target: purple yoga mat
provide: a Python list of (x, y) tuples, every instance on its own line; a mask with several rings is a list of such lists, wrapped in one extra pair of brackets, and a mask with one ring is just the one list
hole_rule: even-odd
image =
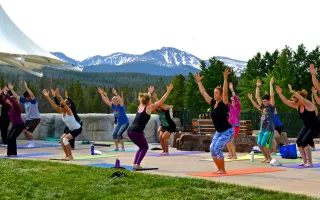
[(284, 163), (283, 167), (290, 168), (300, 169), (311, 168), (320, 168), (320, 163), (313, 163), (313, 166), (311, 167), (302, 166), (298, 166), (298, 164), (294, 164), (286, 165)]
[(173, 156), (180, 155), (184, 155), (199, 154), (204, 152), (187, 151), (182, 151), (180, 152), (171, 152), (167, 155), (160, 155), (160, 153), (151, 153), (146, 155), (149, 156), (158, 156), (156, 157), (165, 156)]

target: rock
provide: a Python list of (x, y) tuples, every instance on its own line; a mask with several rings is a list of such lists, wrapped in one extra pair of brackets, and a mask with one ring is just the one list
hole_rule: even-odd
[(177, 148), (178, 150), (191, 151), (204, 151), (208, 150), (212, 139), (212, 135), (202, 135), (186, 134), (182, 134), (180, 138), (177, 139)]
[(275, 138), (275, 139), (277, 143), (277, 146), (280, 146), (280, 144), (287, 145), (289, 142), (287, 135), (287, 133), (286, 132), (282, 132), (280, 136), (281, 137)]
[[(253, 147), (257, 145), (257, 136), (253, 135), (239, 134), (238, 135), (234, 142), (236, 150), (236, 152), (245, 153), (250, 153)], [(223, 152), (228, 152), (227, 148), (226, 146), (223, 150)]]
[[(114, 126), (114, 114), (96, 114), (92, 113), (90, 114), (79, 114), (79, 116), (83, 122), (83, 130), (81, 134), (75, 140), (106, 141), (113, 141), (112, 133)], [(60, 137), (63, 133), (65, 126), (61, 118), (61, 114), (51, 113), (47, 113), (45, 114), (41, 114), (41, 120), (39, 124), (35, 130), (33, 134), (35, 140), (41, 140), (47, 137)], [(146, 126), (145, 131), (144, 129), (145, 136), (148, 142), (157, 142), (157, 135), (158, 123), (157, 125), (158, 115), (151, 115), (151, 118)], [(127, 114), (130, 124), (131, 124), (135, 117), (135, 114)], [(127, 137), (127, 130), (123, 135), (125, 141), (132, 141)], [(23, 133), (17, 138), (20, 140), (25, 139)], [(23, 114), (23, 120), (25, 117)]]
[[(178, 150), (191, 151), (204, 151), (208, 152), (210, 149), (210, 145), (213, 137), (214, 136), (210, 134), (206, 135), (183, 134), (182, 134), (180, 137), (176, 139), (176, 145)], [(235, 145), (237, 153), (238, 152), (251, 152), (252, 148), (256, 145), (257, 137), (251, 135), (239, 134), (235, 141)], [(223, 150), (223, 152), (227, 152), (226, 146)]]

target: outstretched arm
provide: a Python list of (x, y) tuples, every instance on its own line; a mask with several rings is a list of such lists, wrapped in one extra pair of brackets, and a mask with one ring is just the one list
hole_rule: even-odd
[(298, 104), (296, 102), (288, 100), (282, 93), (282, 89), (277, 85), (276, 87), (276, 91), (278, 94), (280, 98), (284, 103), (290, 107), (297, 109), (298, 108)]
[(273, 84), (274, 82), (274, 77), (272, 77), (270, 81), (270, 103), (273, 107), (275, 105), (274, 96)]
[(203, 77), (201, 77), (199, 73), (196, 73), (195, 75), (195, 79), (197, 82), (200, 92), (208, 104), (211, 104), (212, 97), (209, 96), (206, 91), (204, 87), (201, 82), (201, 81)]
[(228, 105), (229, 100), (228, 99), (228, 75), (230, 74), (230, 70), (229, 69), (225, 69), (225, 71), (223, 73), (224, 78), (223, 89), (223, 102), (224, 104)]
[(261, 111), (261, 109), (259, 105), (253, 100), (252, 94), (248, 93), (248, 97), (250, 100), (252, 104), (257, 110)]
[(312, 103), (313, 102), (308, 101), (307, 99), (303, 97), (298, 93), (293, 90), (292, 89), (291, 85), (289, 84), (288, 83), (289, 90), (293, 95), (296, 98), (307, 108), (309, 109), (307, 110), (313, 110), (313, 106), (314, 107)]
[(99, 88), (98, 87), (98, 92), (99, 92), (103, 100), (107, 105), (111, 107), (112, 105), (112, 104), (106, 94), (107, 93), (104, 93), (103, 89)]
[(319, 80), (318, 80), (316, 75), (317, 73), (317, 68), (315, 68), (314, 64), (310, 64), (310, 72), (312, 77), (312, 81), (315, 88), (319, 91), (320, 91), (320, 84)]
[(58, 107), (59, 105), (60, 107), (60, 102), (56, 96), (56, 91), (52, 89), (50, 90), (53, 97), (54, 101)]
[(312, 91), (313, 95), (312, 96), (315, 100), (317, 104), (320, 104), (320, 99), (318, 95), (317, 96), (317, 91), (314, 86), (313, 88), (312, 86)]
[[(154, 91), (152, 96), (155, 102), (159, 101), (158, 100), (156, 92), (155, 93)], [(168, 108), (163, 104), (160, 105), (160, 106), (163, 110), (167, 110)]]
[[(160, 100), (148, 106), (149, 109), (152, 110), (156, 109), (158, 107), (165, 102), (165, 101), (173, 88), (173, 86), (171, 82), (169, 86), (167, 86), (167, 90), (165, 94), (164, 94)], [(151, 113), (151, 111), (148, 112)]]
[(45, 88), (43, 91), (42, 91), (44, 95), (47, 99), (50, 104), (57, 112), (62, 113), (62, 108), (56, 105), (54, 101), (50, 98), (49, 94)]
[(112, 91), (115, 96), (117, 96), (118, 99), (121, 107), (123, 107), (124, 103), (123, 104), (123, 100), (120, 96), (120, 94), (119, 96), (117, 92), (113, 87)]
[(313, 93), (311, 96), (312, 100), (312, 102), (315, 108), (315, 112), (318, 117), (318, 109), (316, 103), (314, 99), (314, 95), (315, 96), (317, 95)]
[(8, 87), (14, 97), (18, 100), (20, 99), (20, 96), (13, 90), (13, 86), (10, 82), (8, 85)]
[(262, 84), (262, 82), (259, 78), (256, 83), (256, 91), (255, 96), (257, 101), (260, 107), (262, 104), (262, 102), (260, 98), (260, 87)]
[(35, 97), (33, 93), (28, 87), (26, 82), (24, 80), (24, 85), (26, 90), (29, 94), (31, 99), (34, 100)]

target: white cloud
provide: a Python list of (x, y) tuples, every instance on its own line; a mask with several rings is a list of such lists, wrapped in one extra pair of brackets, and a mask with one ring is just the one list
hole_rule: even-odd
[(9, 16), (21, 30), (40, 46), (49, 51), (61, 51), (74, 58), (81, 60), (94, 55), (106, 55), (117, 52), (140, 54), (152, 49), (157, 49), (165, 46), (174, 47), (191, 53), (203, 59), (207, 59), (212, 56), (223, 56), (243, 60), (251, 58), (256, 52), (273, 51), (277, 48), (281, 49), (286, 45), (296, 48), (298, 44), (304, 43), (309, 50), (320, 44), (320, 26), (318, 26), (318, 10), (320, 2), (316, 0), (307, 0), (303, 1), (295, 0), (240, 0), (227, 0), (223, 1), (207, 0), (120, 0), (114, 1), (96, 0), (92, 1), (82, 0), (54, 0), (34, 0), (30, 1), (16, 0), (0, 0), (0, 3)]

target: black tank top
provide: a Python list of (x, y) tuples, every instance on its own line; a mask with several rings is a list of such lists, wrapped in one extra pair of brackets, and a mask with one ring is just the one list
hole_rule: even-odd
[(215, 128), (218, 133), (223, 132), (233, 127), (232, 126), (229, 122), (228, 119), (229, 110), (228, 105), (224, 104), (222, 101), (218, 103), (217, 107), (215, 109), (214, 106), (216, 102), (213, 98), (211, 101), (211, 117)]
[(319, 122), (317, 117), (315, 111), (309, 111), (305, 108), (304, 107), (304, 111), (302, 114), (300, 111), (300, 107), (299, 105), (298, 110), (300, 119), (302, 120), (305, 127), (308, 128), (314, 128), (319, 126)]
[[(148, 115), (146, 112), (146, 105), (144, 109), (140, 114), (137, 110), (135, 118), (131, 125), (129, 126), (128, 131), (129, 132), (143, 132), (145, 128), (146, 125), (150, 119), (151, 115)], [(138, 109), (139, 111), (139, 108)]]

